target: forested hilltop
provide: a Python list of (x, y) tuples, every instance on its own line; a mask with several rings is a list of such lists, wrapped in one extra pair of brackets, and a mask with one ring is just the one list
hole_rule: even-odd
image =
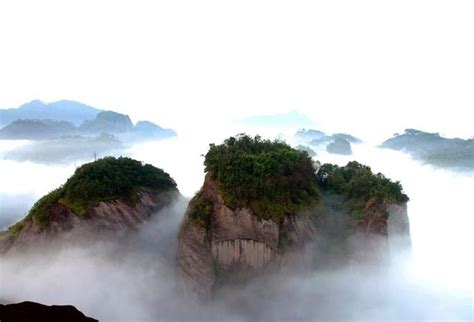
[(306, 152), (294, 149), (285, 143), (278, 141), (265, 140), (258, 136), (252, 137), (245, 135), (236, 137), (230, 137), (220, 145), (211, 144), (208, 152), (205, 157), (205, 170), (217, 184), (219, 190), (227, 204), (232, 207), (250, 207), (256, 215), (266, 219), (270, 217), (277, 219), (287, 213), (292, 213), (318, 200), (318, 190), (316, 178), (314, 172), (313, 162)]
[(145, 164), (139, 161), (124, 157), (107, 157), (90, 163), (85, 164), (76, 169), (75, 173), (60, 187), (52, 191), (38, 200), (31, 209), (25, 219), (10, 227), (8, 231), (3, 233), (3, 237), (14, 237), (19, 234), (22, 229), (28, 225), (34, 225), (36, 233), (48, 227), (51, 221), (57, 218), (58, 209), (67, 211), (68, 215), (84, 218), (93, 216), (87, 212), (98, 206), (100, 202), (114, 202), (118, 200), (132, 211), (136, 204), (142, 201), (143, 194), (158, 195), (163, 192), (177, 192), (176, 183), (166, 172), (149, 164)]
[[(214, 292), (227, 283), (246, 280), (268, 270), (273, 272), (288, 265), (301, 262), (314, 270), (313, 263), (317, 263), (317, 267), (330, 266), (336, 258), (341, 265), (348, 265), (352, 262), (377, 263), (390, 254), (387, 248), (390, 231), (398, 231), (409, 241), (409, 233), (406, 205), (408, 199), (399, 182), (394, 182), (379, 173), (374, 174), (370, 168), (353, 161), (342, 167), (313, 161), (306, 151), (298, 150), (279, 140), (268, 140), (243, 134), (225, 140), (222, 144), (211, 144), (204, 160), (206, 175), (203, 186), (190, 202), (178, 238), (177, 272), (179, 285), (188, 293), (203, 299), (211, 298)], [(391, 215), (398, 218), (391, 223), (396, 227), (389, 228)], [(308, 253), (304, 250), (307, 245), (316, 248)]]

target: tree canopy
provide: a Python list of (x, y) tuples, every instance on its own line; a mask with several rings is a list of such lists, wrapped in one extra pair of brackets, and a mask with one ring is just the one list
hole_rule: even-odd
[(265, 140), (258, 136), (252, 137), (244, 134), (226, 139), (222, 145), (211, 144), (208, 152), (205, 157), (205, 169), (216, 182), (219, 190), (227, 205), (231, 207), (250, 207), (258, 217), (267, 219), (271, 218), (276, 220), (285, 214), (290, 214), (311, 203), (318, 199), (318, 192), (317, 181), (312, 161), (306, 152), (294, 149), (285, 143), (277, 140)]
[(49, 220), (49, 213), (53, 205), (58, 202), (70, 208), (77, 215), (83, 215), (88, 206), (93, 206), (102, 201), (118, 199), (123, 199), (129, 202), (136, 202), (138, 193), (143, 190), (162, 191), (176, 189), (176, 183), (167, 173), (160, 169), (148, 164), (125, 157), (108, 157), (89, 163), (85, 164), (75, 170), (74, 175), (69, 178), (64, 185), (55, 190), (38, 200), (30, 211), (27, 218), (34, 219), (41, 225), (45, 225)]
[(387, 201), (401, 203), (409, 200), (407, 195), (403, 193), (402, 187), (399, 181), (394, 182), (387, 178), (381, 173), (373, 174), (370, 168), (353, 160), (343, 167), (331, 164), (323, 164), (318, 172), (318, 177), (320, 185), (324, 189), (333, 193), (345, 195), (347, 198), (356, 200), (367, 201), (372, 198), (376, 198), (379, 201)]

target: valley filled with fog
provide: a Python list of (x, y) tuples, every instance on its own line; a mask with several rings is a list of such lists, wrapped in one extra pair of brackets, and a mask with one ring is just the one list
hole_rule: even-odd
[(188, 1), (94, 1), (18, 0), (0, 2), (0, 287), (0, 321), (37, 320), (78, 322), (159, 321), (375, 321), (417, 321), (474, 322), (474, 94), (474, 0), (356, 1)]
[[(174, 138), (137, 144), (128, 147), (122, 154), (164, 169), (174, 178), (183, 197), (161, 211), (149, 224), (119, 243), (103, 241), (70, 247), (58, 245), (40, 252), (2, 256), (0, 266), (0, 299), (12, 302), (26, 299), (43, 303), (58, 304), (72, 304), (86, 314), (104, 321), (135, 320), (227, 320), (231, 321), (252, 320), (313, 320), (317, 319), (370, 320), (434, 320), (467, 321), (473, 318), (473, 264), (472, 247), (474, 240), (472, 232), (474, 208), (471, 198), (474, 185), (474, 172), (461, 172), (443, 169), (424, 164), (401, 152), (377, 148), (373, 143), (353, 144), (353, 155), (343, 156), (320, 151), (314, 159), (342, 165), (354, 160), (370, 166), (375, 173), (381, 172), (391, 179), (402, 182), (405, 193), (409, 196), (408, 211), (412, 243), (412, 252), (393, 250), (397, 254), (383, 271), (368, 267), (312, 272), (288, 272), (267, 277), (249, 285), (223, 290), (212, 303), (198, 307), (185, 301), (175, 287), (175, 260), (176, 236), (189, 199), (198, 191), (204, 180), (203, 154), (207, 152), (209, 143), (219, 143), (226, 137), (222, 131), (217, 135), (185, 135)], [(93, 155), (87, 160), (65, 163), (39, 163), (4, 160), (1, 155), (21, 146), (27, 146), (28, 142), (3, 140), (0, 144), (0, 228), (5, 229), (24, 217), (36, 200), (63, 183), (81, 163), (93, 161)], [(268, 130), (263, 136), (285, 139), (292, 143), (294, 133)]]

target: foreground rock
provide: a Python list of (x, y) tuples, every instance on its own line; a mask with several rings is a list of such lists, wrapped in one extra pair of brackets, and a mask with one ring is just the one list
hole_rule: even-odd
[(69, 305), (60, 306), (56, 305), (50, 306), (32, 302), (23, 302), (21, 303), (4, 305), (0, 304), (0, 321), (5, 322), (29, 322), (33, 321), (56, 322), (97, 322), (98, 320), (88, 317), (74, 307)]

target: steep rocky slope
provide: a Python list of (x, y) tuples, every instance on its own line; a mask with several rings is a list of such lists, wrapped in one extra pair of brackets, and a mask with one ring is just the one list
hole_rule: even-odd
[(0, 252), (5, 252), (13, 248), (18, 249), (29, 246), (38, 245), (59, 239), (63, 241), (79, 238), (102, 238), (110, 235), (120, 236), (125, 234), (147, 220), (160, 209), (171, 203), (173, 199), (179, 195), (175, 182), (169, 175), (161, 170), (128, 158), (115, 158), (109, 157), (84, 165), (76, 170), (75, 174), (61, 187), (40, 199), (33, 207), (26, 218), (11, 227), (0, 235)]
[[(245, 136), (226, 140), (222, 146), (211, 145), (205, 161), (207, 173), (203, 187), (189, 204), (178, 238), (177, 270), (178, 284), (184, 293), (199, 300), (209, 299), (221, 286), (247, 281), (263, 272), (275, 272), (285, 269), (309, 269), (328, 266), (329, 262), (336, 260), (338, 266), (356, 261), (363, 263), (377, 261), (389, 253), (388, 243), (390, 232), (409, 235), (406, 213), (406, 197), (401, 191), (401, 186), (379, 175), (373, 175), (368, 168), (353, 162), (342, 168), (331, 165), (323, 165), (317, 175), (313, 166), (308, 167), (311, 161), (306, 153), (292, 149), (284, 144)], [(391, 215), (401, 218), (389, 221)]]
[(289, 248), (290, 244), (294, 247), (303, 245), (317, 236), (317, 230), (313, 223), (311, 214), (291, 215), (284, 216), (278, 223), (271, 219), (266, 220), (259, 217), (248, 207), (233, 209), (226, 205), (223, 199), (217, 190), (216, 183), (208, 175), (198, 198), (212, 201), (212, 208), (209, 213), (210, 227), (204, 226), (191, 217), (195, 209), (197, 199), (191, 201), (178, 237), (179, 243), (178, 247), (177, 268), (178, 281), (183, 291), (189, 295), (203, 299), (211, 297), (213, 287), (219, 283), (240, 282), (258, 273), (268, 269), (273, 269), (272, 264), (286, 260), (284, 248)]

